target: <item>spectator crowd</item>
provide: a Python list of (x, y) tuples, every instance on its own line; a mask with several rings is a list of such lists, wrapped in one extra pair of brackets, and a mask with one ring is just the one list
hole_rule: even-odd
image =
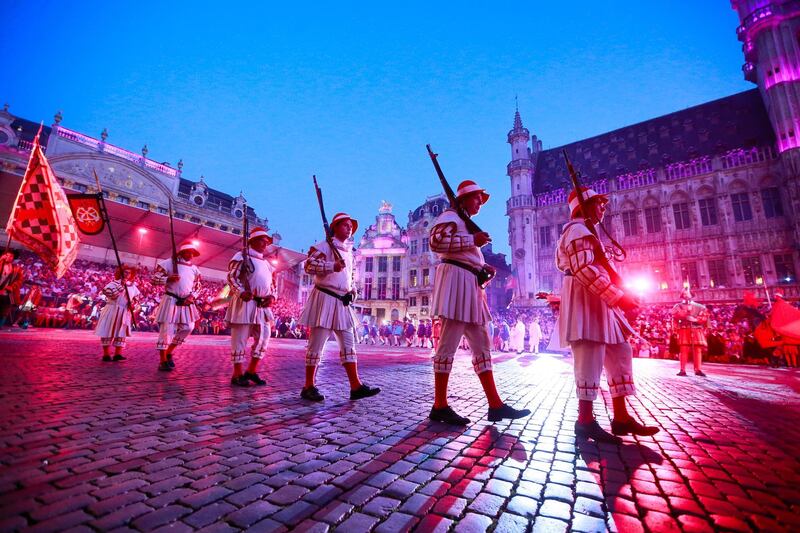
[[(19, 305), (5, 325), (11, 325), (93, 330), (106, 299), (101, 290), (113, 279), (114, 267), (78, 259), (62, 278), (56, 279), (51, 270), (33, 254), (23, 253), (16, 262), (26, 272)], [(761, 349), (753, 337), (754, 323), (749, 319), (734, 318), (737, 304), (708, 304), (710, 318), (706, 332), (708, 345), (704, 360), (714, 362), (735, 363), (780, 364), (780, 351)], [(495, 311), (489, 327), (496, 352), (539, 352), (547, 349), (554, 331), (558, 308), (544, 307), (522, 311), (511, 309)], [(439, 337), (439, 325), (436, 319), (412, 319), (377, 321), (372, 317), (364, 315), (360, 328), (360, 341), (365, 344), (412, 348), (434, 348)], [(634, 356), (652, 358), (677, 358), (678, 349), (670, 313), (672, 305), (653, 305), (643, 308), (634, 324), (642, 338), (632, 338)], [(230, 335), (230, 330), (224, 319), (225, 309), (212, 305), (224, 288), (223, 282), (204, 279), (199, 297), (201, 316), (193, 333), (207, 335)], [(155, 314), (163, 289), (150, 283), (151, 269), (139, 266), (135, 281), (141, 293), (136, 328), (140, 331), (158, 331)], [(303, 308), (299, 303), (279, 296), (273, 305), (276, 325), (273, 335), (282, 338), (306, 339), (308, 330), (296, 322)], [(758, 311), (765, 314), (769, 310), (762, 306)]]

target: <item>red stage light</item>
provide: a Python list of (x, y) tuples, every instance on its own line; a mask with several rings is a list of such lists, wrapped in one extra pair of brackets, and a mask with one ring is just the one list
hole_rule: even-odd
[(142, 235), (146, 234), (149, 231), (145, 228), (143, 227), (139, 227), (138, 230), (139, 234)]
[(191, 242), (193, 246), (198, 247), (200, 246), (200, 241), (196, 239), (195, 239), (191, 241)]
[(650, 278), (644, 276), (640, 276), (633, 278), (628, 282), (627, 282), (625, 287), (631, 289), (640, 295), (651, 292), (654, 286), (653, 282)]

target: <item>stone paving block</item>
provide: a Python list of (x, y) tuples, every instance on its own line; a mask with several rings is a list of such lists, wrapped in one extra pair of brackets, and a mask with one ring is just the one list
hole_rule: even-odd
[(243, 507), (228, 514), (225, 519), (236, 526), (245, 528), (260, 521), (264, 518), (272, 515), (282, 508), (263, 500), (259, 500), (251, 503)]
[(540, 507), (540, 514), (546, 517), (567, 521), (571, 518), (571, 509), (569, 504), (560, 501), (552, 500), (545, 500)]
[(533, 520), (532, 529), (532, 533), (565, 533), (568, 529), (568, 523), (554, 518), (540, 516)]
[(285, 507), (281, 510), (275, 513), (271, 518), (291, 527), (299, 523), (305, 519), (313, 515), (320, 507), (304, 501), (298, 501)]
[(197, 509), (208, 505), (233, 493), (233, 491), (221, 486), (213, 486), (182, 498), (178, 501), (183, 505)]
[(534, 499), (522, 496), (515, 496), (508, 502), (507, 511), (523, 517), (534, 517), (536, 514), (540, 503)]
[(467, 506), (469, 502), (467, 499), (461, 498), (454, 496), (446, 496), (439, 499), (434, 506), (433, 510), (435, 513), (453, 518), (458, 518)]
[(380, 521), (376, 518), (362, 513), (354, 513), (335, 529), (335, 531), (341, 531), (342, 533), (346, 533), (360, 531), (368, 531)]
[(147, 530), (154, 529), (160, 526), (177, 521), (184, 516), (191, 513), (193, 509), (179, 505), (170, 505), (143, 515), (133, 521), (132, 524), (136, 529)]
[(377, 526), (374, 531), (377, 533), (406, 533), (412, 530), (419, 521), (420, 519), (416, 516), (399, 512), (395, 512)]
[(268, 495), (266, 499), (270, 502), (277, 505), (289, 505), (297, 501), (310, 491), (306, 488), (295, 485), (287, 485), (280, 488), (276, 491)]
[(366, 485), (364, 485), (345, 493), (342, 497), (342, 499), (356, 506), (361, 506), (376, 495), (380, 493), (380, 489)]
[(494, 530), (495, 533), (516, 533), (522, 531), (527, 531), (529, 519), (507, 512), (503, 512), (500, 516), (497, 522), (496, 528)]
[(484, 515), (472, 513), (467, 513), (465, 517), (456, 524), (454, 531), (458, 533), (482, 533), (488, 530), (492, 523), (492, 519)]
[(352, 504), (336, 500), (334, 500), (321, 508), (313, 515), (314, 519), (322, 521), (331, 524), (337, 524), (343, 521), (345, 517), (353, 511), (354, 507)]
[(234, 506), (223, 501), (219, 501), (203, 506), (198, 510), (182, 519), (182, 521), (190, 525), (195, 528), (201, 528), (210, 525), (236, 510)]
[(446, 533), (450, 528), (453, 523), (453, 521), (442, 516), (428, 514), (422, 519), (415, 530), (421, 533)]

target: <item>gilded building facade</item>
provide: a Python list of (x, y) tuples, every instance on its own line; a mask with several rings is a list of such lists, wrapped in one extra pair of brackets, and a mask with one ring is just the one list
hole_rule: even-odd
[(390, 202), (382, 201), (375, 223), (366, 228), (355, 251), (354, 260), (354, 281), (359, 293), (359, 298), (355, 304), (356, 310), (362, 315), (380, 323), (386, 320), (401, 320), (407, 315), (406, 274), (407, 270), (406, 263), (407, 242), (406, 233), (395, 220)]

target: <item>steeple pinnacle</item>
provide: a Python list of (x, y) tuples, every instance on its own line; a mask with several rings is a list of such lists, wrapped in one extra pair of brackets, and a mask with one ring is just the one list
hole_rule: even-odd
[(523, 127), (520, 114), (518, 110), (518, 108), (516, 112), (515, 111), (514, 124), (513, 131), (517, 132), (522, 130), (524, 128)]

